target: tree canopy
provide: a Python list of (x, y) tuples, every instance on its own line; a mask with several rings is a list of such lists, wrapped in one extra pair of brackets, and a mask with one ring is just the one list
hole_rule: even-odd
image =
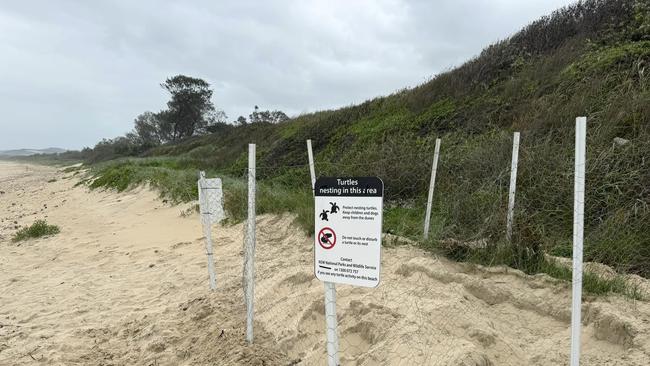
[(257, 105), (254, 106), (254, 111), (249, 115), (249, 119), (250, 123), (275, 123), (284, 122), (290, 118), (283, 112), (278, 110), (271, 111), (269, 110), (261, 111)]
[(212, 96), (212, 91), (209, 84), (204, 80), (183, 75), (177, 75), (166, 80), (161, 87), (170, 93), (171, 98), (167, 103), (168, 110), (160, 116), (164, 122), (171, 131), (170, 140), (175, 140), (194, 135), (196, 133), (204, 132), (209, 125), (214, 122), (215, 116), (215, 108), (211, 100)]
[(252, 123), (261, 123), (272, 124), (285, 121), (290, 118), (283, 112), (279, 110), (262, 110), (256, 105), (248, 120), (244, 116), (240, 116), (231, 124), (227, 123), (227, 116), (223, 110), (216, 109), (212, 101), (213, 92), (209, 83), (202, 79), (181, 75), (175, 75), (159, 85), (171, 95), (166, 108), (158, 112), (145, 111), (135, 118), (133, 130), (122, 136), (111, 139), (104, 139), (93, 148), (84, 150), (89, 161), (96, 162), (124, 156), (130, 156), (139, 155), (154, 147), (170, 142), (178, 141), (191, 136), (214, 133), (221, 133), (237, 126), (242, 126)]

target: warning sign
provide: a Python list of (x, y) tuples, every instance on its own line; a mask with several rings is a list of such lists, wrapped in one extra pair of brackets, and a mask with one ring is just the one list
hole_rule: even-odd
[(350, 178), (322, 177), (315, 182), (315, 276), (322, 281), (368, 287), (375, 287), (379, 284), (383, 201), (383, 183), (378, 177), (354, 177)]

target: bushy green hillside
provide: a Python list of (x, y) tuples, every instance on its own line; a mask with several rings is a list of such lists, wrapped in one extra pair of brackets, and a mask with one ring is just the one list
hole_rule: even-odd
[[(530, 271), (540, 270), (542, 252), (570, 256), (572, 231), (574, 121), (577, 116), (588, 116), (585, 260), (601, 261), (621, 270), (650, 275), (650, 21), (650, 6), (647, 1), (625, 0), (589, 1), (569, 6), (535, 22), (508, 39), (486, 48), (479, 56), (421, 86), (337, 110), (307, 114), (276, 125), (225, 126), (213, 134), (155, 148), (139, 158), (104, 163), (96, 166), (94, 186), (109, 186), (123, 189), (135, 182), (152, 182), (177, 201), (195, 198), (196, 170), (200, 169), (229, 177), (228, 205), (234, 218), (244, 215), (244, 183), (247, 143), (257, 143), (258, 177), (261, 183), (260, 210), (298, 212), (300, 222), (309, 230), (312, 218), (305, 139), (313, 139), (318, 175), (379, 175), (386, 184), (387, 205), (384, 230), (419, 239), (435, 137), (443, 138), (434, 205), (432, 246), (447, 239), (468, 240), (487, 239), (492, 245), (503, 242), (513, 130), (522, 132), (516, 210), (515, 244), (489, 254), (453, 250), (449, 253), (459, 258), (479, 257), (494, 263), (504, 263)], [(630, 141), (625, 145), (613, 144), (615, 136)]]

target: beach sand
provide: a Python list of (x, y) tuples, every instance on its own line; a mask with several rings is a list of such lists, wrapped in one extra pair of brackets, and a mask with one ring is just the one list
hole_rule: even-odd
[[(218, 290), (209, 291), (204, 242), (197, 213), (183, 214), (191, 205), (171, 206), (146, 187), (124, 192), (90, 191), (84, 186), (75, 187), (78, 178), (57, 168), (0, 162), (0, 214), (0, 365), (326, 365), (323, 283), (314, 278), (312, 240), (291, 224), (291, 216), (259, 216), (258, 221), (256, 263), (255, 340), (252, 346), (244, 342), (245, 310), (242, 289), (242, 224), (217, 226), (213, 230)], [(337, 285), (337, 309), (341, 365), (568, 365), (570, 343), (570, 285), (542, 275), (530, 276), (509, 268), (486, 268), (453, 262), (408, 245), (389, 245), (382, 250), (382, 283), (374, 289)], [(583, 306), (582, 365), (648, 365), (650, 361), (650, 303), (613, 296), (585, 299)], [(15, 243), (10, 238), (19, 229), (43, 218), (62, 229), (58, 235)]]

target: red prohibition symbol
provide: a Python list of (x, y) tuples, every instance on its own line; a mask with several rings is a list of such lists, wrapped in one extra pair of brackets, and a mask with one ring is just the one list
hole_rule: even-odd
[(325, 227), (319, 231), (318, 237), (317, 239), (321, 247), (325, 249), (330, 249), (334, 247), (336, 243), (336, 235), (332, 228), (326, 227)]

